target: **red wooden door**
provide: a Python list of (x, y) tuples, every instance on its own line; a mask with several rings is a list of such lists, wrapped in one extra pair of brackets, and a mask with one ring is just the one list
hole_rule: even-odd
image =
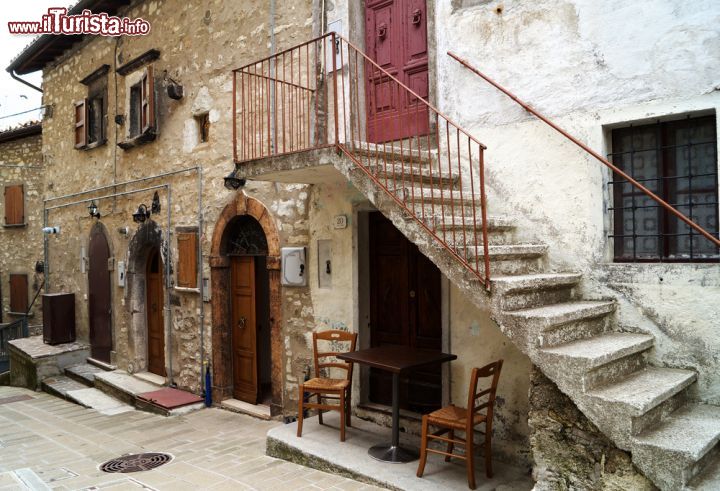
[(92, 358), (108, 363), (110, 362), (110, 353), (112, 349), (110, 273), (108, 266), (110, 255), (109, 247), (105, 236), (99, 228), (94, 228), (91, 233), (89, 248), (89, 275), (88, 279), (89, 297), (89, 318), (91, 354)]
[[(428, 96), (428, 63), (426, 5), (425, 0), (374, 0), (366, 2), (366, 50), (369, 56), (386, 71), (410, 88), (425, 100)], [(372, 142), (383, 142), (403, 139), (414, 136), (425, 135), (429, 132), (429, 117), (427, 106), (418, 104), (418, 100), (377, 70), (366, 70), (368, 140)]]
[(164, 304), (163, 297), (163, 271), (159, 251), (156, 247), (150, 253), (148, 257), (146, 275), (146, 302), (148, 339), (148, 371), (161, 376), (166, 376), (165, 361), (165, 335), (163, 309)]
[[(379, 212), (370, 213), (370, 298), (371, 346), (394, 345), (440, 350), (442, 341), (440, 272), (436, 266), (427, 258)], [(402, 381), (400, 391), (401, 399), (399, 407), (425, 413), (441, 406), (441, 366), (432, 366), (411, 373), (407, 379)], [(369, 397), (372, 402), (391, 405), (392, 379), (388, 372), (371, 369)]]
[(255, 262), (253, 256), (234, 256), (231, 260), (232, 343), (234, 394), (234, 398), (253, 404), (257, 404), (258, 392), (257, 347), (256, 303), (255, 292)]

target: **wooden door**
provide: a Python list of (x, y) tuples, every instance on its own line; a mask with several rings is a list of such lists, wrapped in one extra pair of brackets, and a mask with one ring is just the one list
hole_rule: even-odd
[(255, 262), (253, 256), (232, 256), (231, 261), (231, 312), (234, 394), (234, 398), (253, 404), (257, 404), (258, 392), (257, 345), (256, 303), (255, 292)]
[(89, 248), (89, 275), (88, 279), (89, 299), (89, 333), (91, 349), (91, 357), (109, 364), (112, 347), (111, 306), (110, 273), (108, 263), (110, 256), (110, 250), (105, 236), (99, 228), (94, 228), (91, 234)]
[(163, 310), (164, 306), (163, 269), (159, 251), (155, 247), (148, 255), (146, 274), (147, 343), (148, 361), (148, 371), (161, 376), (166, 376), (165, 361), (165, 334)]
[[(424, 99), (429, 98), (426, 0), (369, 0), (366, 4), (366, 52), (381, 67)], [(429, 114), (426, 105), (418, 103), (416, 98), (376, 70), (368, 69), (366, 74), (368, 139), (372, 142), (382, 142), (429, 134)]]
[[(371, 346), (394, 345), (440, 350), (442, 346), (441, 297), (440, 270), (428, 259), (386, 218), (379, 212), (370, 213), (370, 316)], [(401, 407), (423, 413), (441, 406), (442, 389), (441, 366), (433, 366), (413, 372), (401, 385)], [(371, 369), (369, 397), (371, 402), (391, 405), (392, 383), (390, 374), (384, 371)]]

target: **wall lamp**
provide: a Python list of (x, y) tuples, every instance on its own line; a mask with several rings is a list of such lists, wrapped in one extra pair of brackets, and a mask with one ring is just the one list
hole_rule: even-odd
[(90, 216), (98, 219), (101, 217), (101, 213), (100, 213), (96, 204), (93, 199), (88, 207), (89, 213)]
[(151, 213), (145, 204), (141, 204), (133, 215), (133, 221), (136, 223), (142, 223), (146, 221), (150, 217)]
[(238, 170), (236, 167), (229, 175), (224, 178), (224, 185), (227, 189), (232, 190), (236, 190), (242, 187), (246, 184), (246, 178), (238, 176)]

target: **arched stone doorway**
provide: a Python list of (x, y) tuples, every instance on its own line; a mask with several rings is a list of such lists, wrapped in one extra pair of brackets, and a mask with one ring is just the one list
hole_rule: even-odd
[[(233, 331), (237, 342), (238, 323), (247, 325), (248, 319), (242, 306), (244, 302), (262, 308), (256, 297), (243, 299), (243, 282), (257, 271), (256, 290), (267, 288), (267, 301), (266, 326), (262, 326), (269, 334), (269, 346), (256, 353), (266, 357), (269, 353), (270, 405), (272, 414), (280, 413), (282, 406), (283, 382), (280, 289), (280, 258), (279, 235), (275, 224), (267, 208), (258, 200), (239, 193), (236, 199), (225, 207), (217, 221), (213, 235), (210, 256), (212, 300), (212, 353), (213, 397), (216, 402), (242, 395), (244, 390), (251, 396), (252, 388), (247, 385), (251, 375), (247, 373), (255, 368), (260, 372), (267, 357), (258, 365), (247, 357), (243, 360), (235, 351), (244, 349), (255, 341), (244, 338), (244, 346), (233, 346)], [(234, 360), (244, 362), (243, 372), (234, 371)], [(251, 289), (247, 289), (247, 295), (251, 295)], [(268, 285), (262, 286), (262, 281), (266, 281)]]
[(163, 309), (166, 294), (164, 272), (168, 267), (163, 238), (163, 232), (156, 222), (149, 220), (139, 227), (129, 244), (128, 259), (126, 301), (131, 314), (131, 326), (128, 332), (128, 361), (127, 370), (132, 373), (151, 371), (149, 322), (160, 322), (160, 326), (162, 339), (156, 340), (156, 344), (164, 353), (156, 353), (156, 361), (162, 365), (162, 369), (156, 366), (152, 371), (160, 376), (169, 371), (167, 365), (169, 344), (161, 310), (156, 311), (157, 316), (153, 317), (149, 300), (156, 299), (157, 309)]

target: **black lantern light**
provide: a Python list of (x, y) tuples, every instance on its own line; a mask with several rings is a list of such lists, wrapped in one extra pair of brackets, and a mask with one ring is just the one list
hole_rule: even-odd
[(147, 208), (146, 204), (141, 204), (133, 215), (133, 221), (136, 223), (142, 223), (146, 221), (150, 216), (151, 212)]
[(246, 184), (246, 179), (238, 176), (238, 170), (236, 167), (229, 175), (224, 178), (224, 184), (227, 189), (232, 190), (236, 190), (242, 187)]
[(88, 207), (89, 213), (90, 216), (98, 219), (101, 217), (101, 213), (99, 211), (97, 206), (93, 200)]
[(154, 194), (153, 199), (151, 205), (151, 210), (152, 214), (156, 214), (160, 213), (161, 209), (161, 206), (159, 196), (157, 190)]

